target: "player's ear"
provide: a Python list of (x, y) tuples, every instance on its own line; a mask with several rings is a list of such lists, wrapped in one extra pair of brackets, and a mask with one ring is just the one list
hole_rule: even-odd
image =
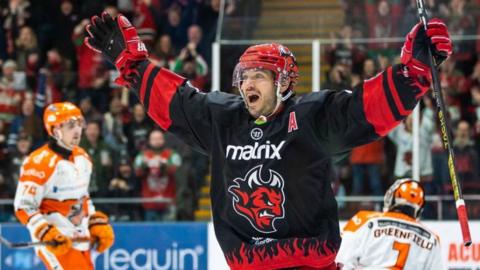
[(60, 139), (62, 138), (62, 134), (59, 128), (57, 127), (53, 127), (53, 134), (55, 138)]

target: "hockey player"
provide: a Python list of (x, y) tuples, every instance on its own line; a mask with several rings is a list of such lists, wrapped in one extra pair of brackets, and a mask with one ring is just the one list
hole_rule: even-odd
[(425, 48), (429, 36), (438, 64), (451, 54), (451, 44), (446, 26), (439, 20), (431, 20), (426, 32), (417, 24), (408, 35), (402, 51), (402, 63), (391, 67), (350, 91), (321, 91), (294, 98), (294, 87), (298, 79), (298, 68), (293, 54), (284, 46), (275, 43), (250, 46), (240, 58), (233, 75), (233, 85), (239, 88), (241, 96), (217, 91), (205, 94), (196, 89), (184, 78), (166, 69), (157, 67), (148, 60), (148, 54), (135, 29), (122, 14), (114, 19), (105, 12), (100, 16), (94, 16), (86, 28), (88, 35), (85, 41), (89, 47), (101, 53), (121, 71), (117, 83), (128, 87), (137, 94), (149, 115), (161, 128), (172, 133), (197, 150), (211, 156), (212, 164), (211, 198), (215, 233), (229, 265), (233, 269), (281, 269), (285, 268), (334, 269), (336, 253), (340, 245), (337, 206), (330, 184), (332, 180), (332, 157), (385, 135), (410, 113), (419, 99), (429, 89), (430, 77)]
[(360, 211), (345, 225), (342, 235), (342, 243), (336, 261), (343, 265), (342, 270), (357, 269), (415, 269), (432, 270), (443, 269), (442, 264), (440, 243), (438, 236), (431, 231), (418, 221), (425, 204), (424, 190), (419, 182), (407, 178), (397, 180), (388, 190), (384, 197), (384, 213), (369, 211)]
[(30, 154), (24, 162), (21, 168), (19, 180), (14, 202), (15, 213), (20, 222), (25, 225), (29, 231), (33, 241), (49, 242), (54, 244), (35, 248), (36, 252), (48, 269), (68, 270), (79, 269), (94, 269), (90, 256), (90, 242), (72, 242), (73, 238), (89, 238), (94, 242), (98, 252), (103, 252), (113, 244), (114, 234), (107, 217), (104, 213), (96, 211), (89, 197), (88, 189), (92, 167), (92, 163), (88, 155), (82, 148), (78, 147), (84, 125), (84, 119), (79, 108), (68, 102), (50, 104), (44, 111), (44, 125), (49, 136), (49, 142)]

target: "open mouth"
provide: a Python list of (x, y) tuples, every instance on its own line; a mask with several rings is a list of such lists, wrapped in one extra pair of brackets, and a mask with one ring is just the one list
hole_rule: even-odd
[(247, 97), (248, 103), (250, 103), (250, 104), (254, 103), (259, 100), (260, 96), (256, 94), (252, 93), (253, 94), (249, 94)]

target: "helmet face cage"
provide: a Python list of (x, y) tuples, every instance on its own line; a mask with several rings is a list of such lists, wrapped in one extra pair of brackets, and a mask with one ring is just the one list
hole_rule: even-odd
[(424, 189), (419, 182), (409, 178), (404, 178), (396, 181), (387, 191), (384, 197), (384, 204), (383, 211), (386, 212), (391, 210), (397, 206), (408, 206), (414, 208), (414, 216), (417, 220), (420, 216), (422, 211), (425, 204), (424, 195)]
[(255, 70), (271, 71), (273, 73), (273, 77), (274, 85), (276, 86), (283, 83), (287, 80), (288, 76), (285, 74), (284, 69), (277, 68), (277, 66), (268, 63), (264, 63), (256, 61), (254, 62), (242, 63), (238, 63), (235, 68), (232, 81), (232, 85), (240, 90), (243, 83), (243, 76), (246, 71)]

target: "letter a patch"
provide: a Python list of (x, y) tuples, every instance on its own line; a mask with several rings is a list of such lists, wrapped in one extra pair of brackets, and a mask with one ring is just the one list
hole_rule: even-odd
[(296, 115), (294, 111), (292, 112), (290, 112), (289, 116), (288, 129), (288, 133), (289, 133), (298, 129), (297, 121), (296, 119)]

